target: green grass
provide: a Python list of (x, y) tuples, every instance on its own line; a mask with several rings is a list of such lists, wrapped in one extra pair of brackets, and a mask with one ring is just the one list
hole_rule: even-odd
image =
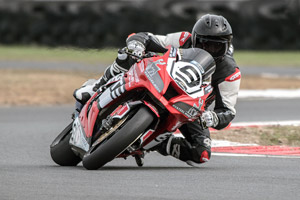
[(234, 57), (239, 66), (270, 66), (277, 67), (275, 66), (286, 67), (286, 66), (293, 67), (300, 67), (300, 51), (236, 51), (234, 55)]
[(261, 143), (265, 145), (281, 145), (296, 146), (300, 146), (300, 127), (296, 126), (274, 126), (270, 127), (267, 127), (265, 131), (263, 133), (263, 130), (260, 136), (261, 142)]
[(95, 64), (96, 63), (111, 63), (115, 58), (117, 54), (117, 49), (103, 49), (99, 50), (93, 49), (89, 49), (67, 48), (68, 47), (60, 48), (49, 48), (45, 47), (27, 46), (0, 46), (0, 60), (9, 60), (32, 61), (69, 61), (87, 63)]
[[(97, 63), (111, 63), (115, 58), (117, 54), (117, 49), (105, 49), (99, 50), (93, 49), (63, 48), (52, 48), (32, 46), (0, 46), (0, 60), (14, 60), (27, 61), (31, 60), (36, 61), (68, 61), (88, 63), (94, 64)], [(279, 66), (300, 67), (300, 51), (242, 51), (236, 50), (234, 56), (239, 66), (272, 66), (274, 67)]]
[(265, 146), (280, 145), (285, 146), (289, 146), (300, 147), (300, 126), (282, 126), (276, 125), (274, 126), (270, 126), (250, 127), (246, 127), (238, 129), (224, 129), (216, 132), (212, 132), (211, 136), (213, 140), (228, 140), (233, 142), (248, 143), (253, 143)]

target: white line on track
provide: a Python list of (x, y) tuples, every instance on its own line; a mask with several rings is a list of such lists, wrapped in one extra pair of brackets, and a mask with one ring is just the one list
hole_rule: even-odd
[(300, 98), (300, 89), (267, 89), (265, 90), (240, 90), (238, 96), (238, 98), (244, 99), (249, 98), (278, 98), (282, 99), (293, 98)]
[(265, 126), (271, 126), (275, 125), (288, 126), (288, 125), (295, 126), (300, 126), (300, 120), (287, 120), (285, 121), (274, 121), (258, 122), (240, 122), (232, 123), (230, 127), (234, 128), (235, 127), (248, 127)]
[(239, 147), (244, 146), (259, 146), (256, 144), (249, 144), (234, 142), (229, 141), (225, 140), (214, 140), (213, 138), (211, 146), (214, 147), (226, 147), (241, 146)]
[(300, 156), (295, 156), (279, 155), (269, 155), (253, 154), (244, 154), (228, 153), (212, 153), (213, 156), (217, 156), (232, 157), (253, 157), (270, 158), (286, 158), (299, 159), (300, 157)]

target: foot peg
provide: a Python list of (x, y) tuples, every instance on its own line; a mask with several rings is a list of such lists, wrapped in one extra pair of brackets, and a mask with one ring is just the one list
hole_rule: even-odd
[(143, 154), (138, 154), (134, 155), (134, 156), (136, 163), (139, 167), (142, 167), (144, 164), (144, 152), (141, 153)]

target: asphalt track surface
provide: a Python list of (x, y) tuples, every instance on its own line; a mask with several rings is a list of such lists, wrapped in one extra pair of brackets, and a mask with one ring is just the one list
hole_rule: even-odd
[[(198, 167), (191, 167), (171, 157), (163, 157), (156, 153), (147, 154), (144, 167), (137, 167), (133, 159), (117, 159), (109, 163), (101, 169), (96, 171), (87, 171), (80, 165), (76, 167), (59, 167), (51, 159), (49, 152), (49, 147), (52, 141), (57, 135), (70, 121), (69, 115), (72, 111), (73, 106), (55, 106), (51, 107), (10, 107), (0, 108), (0, 196), (0, 200), (29, 199), (45, 200), (54, 199), (114, 199), (119, 200), (146, 199), (179, 199), (228, 199), (232, 200), (239, 199), (280, 199), (299, 200), (300, 196), (299, 190), (300, 182), (300, 175), (299, 170), (300, 158), (277, 158), (212, 156), (211, 161)], [(238, 101), (237, 108), (238, 114), (234, 122), (295, 120), (299, 120), (299, 99), (273, 100), (243, 100)], [(71, 70), (82, 70), (82, 66), (68, 63), (54, 64), (29, 63), (21, 62), (19, 66), (14, 62), (8, 61), (0, 64), (6, 68), (25, 69), (40, 68), (52, 70), (55, 65), (59, 70), (63, 66), (68, 68), (72, 66)], [(245, 74), (260, 74), (261, 68), (253, 68)], [(101, 72), (105, 66), (98, 68), (94, 66), (84, 68), (97, 72)], [(278, 70), (278, 74), (286, 73), (291, 74), (284, 70)]]
[[(58, 133), (67, 125), (70, 120), (69, 114), (72, 110), (72, 106), (54, 106), (52, 107), (36, 107), (0, 108), (0, 150), (1, 154), (0, 165), (0, 199), (6, 200), (15, 199), (116, 199), (124, 200), (145, 199), (224, 199), (300, 199), (299, 187), (300, 183), (300, 175), (299, 170), (300, 158), (274, 158), (213, 156), (211, 161), (198, 167), (191, 167), (171, 157), (165, 157), (155, 153), (146, 154), (145, 165), (141, 168), (137, 167), (133, 158), (123, 159), (116, 159), (99, 170), (95, 171), (87, 171), (80, 165), (76, 167), (60, 167), (53, 162), (49, 154), (49, 145)], [(239, 115), (236, 121), (244, 121), (244, 118), (257, 120), (257, 114), (253, 110), (264, 108), (272, 104), (268, 101), (263, 101), (258, 105), (253, 101), (243, 102), (238, 102)], [(298, 100), (287, 101), (285, 107), (294, 103), (299, 107)], [(277, 115), (272, 111), (268, 111), (274, 116), (281, 116), (283, 112), (279, 110)], [(264, 118), (260, 114), (259, 119)]]
[(254, 122), (277, 121), (300, 120), (300, 98), (290, 99), (265, 99), (260, 99), (255, 100), (245, 99), (239, 99), (236, 106), (237, 114), (233, 122)]

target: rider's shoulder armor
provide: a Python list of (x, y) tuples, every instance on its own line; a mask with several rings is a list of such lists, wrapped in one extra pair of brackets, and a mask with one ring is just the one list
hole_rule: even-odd
[(179, 39), (179, 44), (181, 48), (190, 48), (192, 44), (191, 35), (191, 33), (187, 32), (181, 32)]
[[(225, 55), (223, 59), (220, 61), (216, 62), (216, 70), (212, 77), (212, 79), (213, 85), (218, 84), (226, 80), (226, 81), (230, 80), (231, 81), (235, 78), (240, 78), (240, 74), (238, 66), (237, 65), (233, 57), (229, 55)], [(238, 77), (234, 77), (235, 73), (239, 73), (239, 74), (235, 75)]]

